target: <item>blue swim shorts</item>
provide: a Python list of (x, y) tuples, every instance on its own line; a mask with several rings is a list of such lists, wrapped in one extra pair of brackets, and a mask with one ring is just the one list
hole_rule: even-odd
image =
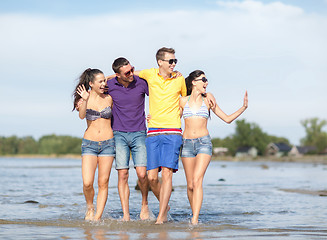
[(192, 158), (196, 157), (196, 155), (201, 153), (204, 154), (212, 155), (212, 144), (210, 135), (208, 135), (203, 137), (192, 139), (184, 139), (183, 137), (183, 143), (181, 153), (181, 157)]
[(129, 132), (114, 131), (114, 136), (116, 148), (115, 169), (129, 169), (130, 153), (134, 163), (134, 167), (147, 167), (147, 156), (145, 143), (146, 135), (146, 131)]
[(147, 159), (147, 170), (150, 170), (158, 168), (160, 172), (162, 167), (171, 168), (175, 173), (178, 169), (178, 165), (180, 150), (182, 143), (182, 136), (178, 134), (167, 134), (164, 133), (151, 136), (148, 135), (146, 139)]
[(102, 157), (107, 156), (115, 156), (115, 143), (114, 138), (109, 139), (104, 141), (94, 141), (88, 140), (83, 138), (82, 141), (81, 150), (82, 148), (82, 156), (86, 155), (90, 155)]

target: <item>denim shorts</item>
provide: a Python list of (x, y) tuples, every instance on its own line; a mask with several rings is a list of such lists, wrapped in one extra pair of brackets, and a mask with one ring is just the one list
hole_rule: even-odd
[(163, 134), (159, 135), (153, 136), (146, 138), (146, 144), (148, 161), (147, 162), (147, 170), (150, 170), (158, 168), (160, 172), (161, 167), (171, 168), (175, 173), (178, 169), (178, 165), (180, 150), (182, 143), (182, 136), (178, 135), (168, 135)]
[(109, 139), (104, 141), (94, 141), (88, 140), (83, 138), (82, 141), (81, 150), (82, 148), (82, 156), (86, 155), (101, 156), (101, 157), (108, 156), (115, 156), (115, 143), (114, 138)]
[(131, 155), (132, 156), (134, 167), (147, 167), (147, 156), (145, 142), (146, 135), (146, 131), (145, 131), (130, 132), (114, 131), (114, 136), (116, 147), (116, 156), (115, 163), (116, 163), (115, 167), (118, 171), (118, 169), (125, 169), (129, 168), (129, 163)]
[(201, 153), (204, 154), (212, 155), (212, 144), (210, 135), (208, 135), (203, 137), (192, 139), (184, 139), (183, 137), (183, 142), (181, 154), (181, 157), (185, 157), (190, 158), (196, 157), (196, 155)]

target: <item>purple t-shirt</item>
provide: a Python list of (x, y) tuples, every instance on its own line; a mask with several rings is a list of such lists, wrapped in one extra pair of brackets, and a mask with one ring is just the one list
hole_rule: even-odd
[(134, 76), (134, 81), (130, 83), (128, 87), (126, 88), (117, 81), (117, 77), (107, 81), (108, 88), (108, 92), (111, 96), (113, 100), (112, 117), (112, 128), (114, 131), (133, 132), (139, 131), (146, 130), (145, 115), (144, 107), (145, 105), (145, 94), (149, 96), (147, 82), (137, 76)]

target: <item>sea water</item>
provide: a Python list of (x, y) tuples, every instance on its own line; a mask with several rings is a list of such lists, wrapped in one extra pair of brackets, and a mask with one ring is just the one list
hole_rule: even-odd
[[(170, 201), (169, 223), (161, 225), (155, 225), (155, 219), (158, 213), (159, 205), (153, 194), (149, 191), (149, 207), (151, 211), (151, 220), (143, 221), (139, 220), (139, 212), (141, 208), (141, 193), (135, 189), (137, 179), (134, 168), (130, 168), (129, 184), (130, 188), (130, 206), (131, 222), (120, 221), (123, 215), (117, 188), (117, 172), (113, 167), (109, 183), (108, 200), (101, 221), (96, 223), (84, 221), (85, 209), (85, 201), (82, 189), (81, 160), (73, 159), (36, 159), (8, 158), (2, 157), (0, 161), (0, 239), (94, 239), (98, 240), (111, 239), (226, 239), (327, 239), (327, 197), (319, 195), (317, 191), (327, 189), (327, 165), (311, 163), (250, 161), (244, 162), (212, 161), (209, 166), (203, 183), (204, 197), (199, 219), (200, 223), (196, 226), (190, 225), (191, 211), (186, 192), (186, 182), (182, 165), (177, 173), (173, 177), (173, 190)], [(95, 180), (94, 186), (97, 193), (97, 184)]]

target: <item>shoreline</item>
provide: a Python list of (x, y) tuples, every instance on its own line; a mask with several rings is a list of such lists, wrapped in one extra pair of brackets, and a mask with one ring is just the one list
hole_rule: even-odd
[(245, 162), (249, 161), (254, 162), (288, 162), (309, 163), (318, 163), (327, 164), (327, 155), (308, 155), (304, 156), (300, 156), (296, 157), (292, 156), (274, 157), (270, 156), (259, 156), (254, 158), (252, 157), (246, 157), (240, 158), (229, 156), (214, 156), (212, 157), (212, 161), (224, 161)]
[(39, 159), (43, 158), (46, 159), (52, 159), (59, 158), (63, 159), (64, 158), (71, 159), (75, 159), (79, 160), (81, 159), (81, 155), (73, 154), (49, 154), (51, 155), (43, 154), (14, 154), (10, 155), (0, 155), (0, 158), (25, 158), (30, 159), (34, 158)]
[[(230, 156), (212, 156), (212, 161), (222, 161), (241, 162), (245, 162), (249, 161), (254, 162), (293, 162), (314, 163), (318, 163), (327, 164), (327, 155), (305, 155), (307, 156), (293, 157), (289, 156), (279, 157), (275, 157), (259, 156), (254, 158), (250, 157), (239, 158)], [(53, 154), (49, 155), (37, 154), (15, 154), (11, 155), (0, 155), (0, 158), (25, 158), (30, 159), (34, 158), (38, 159), (42, 158), (47, 159), (61, 158), (81, 160), (81, 155), (75, 154)]]

